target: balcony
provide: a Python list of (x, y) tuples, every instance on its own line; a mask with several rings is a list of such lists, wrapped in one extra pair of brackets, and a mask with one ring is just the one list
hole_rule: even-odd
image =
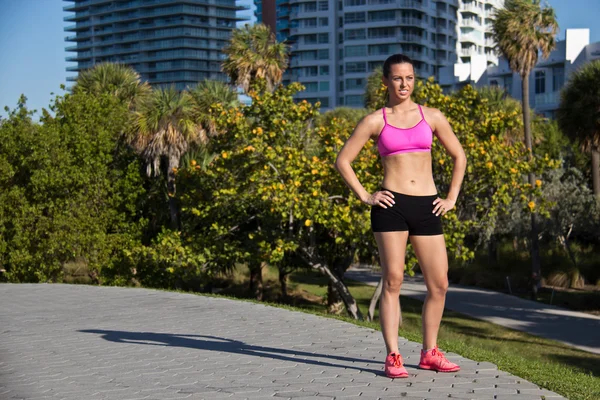
[(535, 108), (541, 107), (546, 108), (558, 108), (560, 101), (560, 91), (554, 91), (546, 93), (539, 94), (535, 94)]
[(480, 27), (482, 24), (476, 20), (474, 19), (462, 19), (459, 24), (461, 25), (459, 26), (470, 27)]
[(494, 53), (486, 53), (486, 57), (488, 61), (493, 63), (498, 66), (499, 60), (498, 56)]
[(478, 55), (477, 49), (473, 47), (469, 48), (463, 49), (460, 49), (459, 55), (462, 57), (469, 57), (473, 55)]
[(469, 33), (465, 34), (461, 34), (461, 42), (468, 42), (480, 44), (484, 42), (482, 35), (479, 36), (473, 33)]
[(470, 3), (466, 4), (462, 4), (459, 8), (459, 12), (472, 13), (477, 15), (481, 15), (483, 14), (483, 10), (475, 5)]

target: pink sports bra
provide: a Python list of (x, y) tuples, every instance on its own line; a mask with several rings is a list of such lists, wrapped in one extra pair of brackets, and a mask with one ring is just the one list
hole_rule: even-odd
[(431, 128), (425, 119), (420, 105), (418, 105), (420, 113), (422, 118), (416, 125), (411, 128), (400, 128), (390, 125), (387, 121), (385, 107), (382, 110), (385, 124), (379, 136), (377, 145), (379, 152), (382, 157), (396, 154), (412, 152), (423, 152), (430, 151), (433, 137), (433, 133)]

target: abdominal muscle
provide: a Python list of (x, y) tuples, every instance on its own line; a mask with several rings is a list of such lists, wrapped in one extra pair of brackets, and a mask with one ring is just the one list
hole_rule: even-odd
[(437, 195), (437, 190), (433, 179), (432, 170), (431, 152), (414, 152), (412, 153), (403, 153), (382, 157), (382, 162), (384, 169), (384, 178), (382, 183), (382, 187), (391, 191), (404, 194), (418, 196)]

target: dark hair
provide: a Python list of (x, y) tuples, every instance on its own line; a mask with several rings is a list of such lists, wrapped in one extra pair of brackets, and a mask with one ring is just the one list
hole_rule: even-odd
[(414, 67), (413, 61), (408, 56), (401, 54), (395, 54), (388, 57), (385, 61), (383, 65), (383, 76), (388, 78), (391, 70), (392, 65), (398, 64), (407, 63)]

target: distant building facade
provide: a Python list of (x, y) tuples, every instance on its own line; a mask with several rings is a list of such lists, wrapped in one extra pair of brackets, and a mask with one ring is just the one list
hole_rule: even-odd
[[(206, 79), (223, 80), (228, 78), (219, 70), (224, 56), (222, 49), (227, 43), (238, 20), (237, 11), (245, 8), (237, 5), (235, 0), (65, 0), (72, 3), (63, 9), (72, 14), (64, 18), (75, 24), (65, 28), (65, 32), (74, 33), (65, 39), (73, 44), (65, 49), (76, 54), (65, 59), (78, 65), (68, 67), (66, 71), (79, 72), (102, 62), (116, 62), (131, 65), (148, 83), (156, 85), (174, 85), (180, 90)], [(68, 77), (72, 81), (77, 77)]]
[(494, 49), (495, 43), (492, 37), (491, 23), (494, 13), (499, 9), (504, 8), (504, 0), (461, 0), (458, 15), (458, 22), (459, 30), (458, 34), (459, 42), (457, 50), (459, 58), (459, 63), (469, 63), (472, 56), (484, 56), (488, 65), (498, 65), (498, 56)]
[[(530, 107), (540, 114), (553, 118), (560, 103), (560, 92), (572, 73), (585, 64), (594, 60), (600, 59), (600, 42), (590, 44), (590, 29), (567, 29), (565, 39), (558, 42), (556, 47), (547, 59), (539, 59), (529, 78), (529, 89)], [(501, 57), (498, 66), (492, 66), (488, 67), (485, 59), (481, 57), (472, 57), (470, 63), (456, 64), (450, 67), (441, 69), (439, 83), (446, 90), (452, 90), (457, 89), (467, 84), (478, 86), (496, 86), (504, 88), (514, 99), (522, 100), (521, 86), (521, 79), (519, 75), (511, 71), (507, 60)]]
[(255, 0), (257, 20), (270, 26), (279, 41), (286, 41), (291, 47), (290, 65), (284, 80), (301, 82), (307, 89), (296, 96), (314, 102), (319, 100), (325, 109), (341, 106), (362, 107), (364, 103), (364, 94), (367, 78), (374, 69), (382, 65), (387, 56), (396, 53), (404, 53), (414, 60), (417, 74), (423, 77), (436, 76), (440, 68), (459, 61), (457, 55), (459, 29), (457, 25), (460, 0)]

